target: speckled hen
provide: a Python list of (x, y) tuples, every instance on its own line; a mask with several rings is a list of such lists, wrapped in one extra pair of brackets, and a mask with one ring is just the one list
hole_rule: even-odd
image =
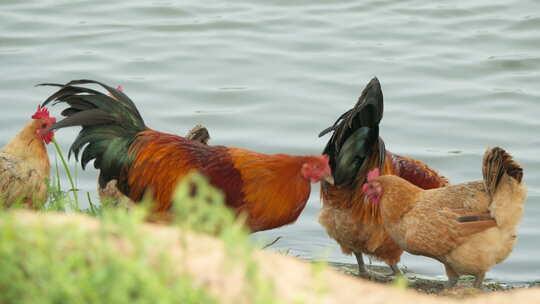
[(55, 118), (50, 116), (48, 110), (38, 106), (37, 110), (32, 116), (32, 120), (0, 150), (0, 203), (7, 206), (19, 202), (29, 207), (38, 207), (45, 203), (47, 198), (47, 181), (50, 177), (50, 164), (48, 155), (46, 145), (52, 141), (54, 134), (48, 129), (56, 122)]

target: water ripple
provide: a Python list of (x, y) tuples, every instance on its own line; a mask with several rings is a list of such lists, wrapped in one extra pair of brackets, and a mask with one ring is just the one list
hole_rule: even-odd
[[(385, 98), (385, 116), (381, 125), (381, 134), (390, 150), (424, 160), (456, 182), (480, 178), (481, 155), (487, 146), (500, 145), (507, 148), (524, 166), (529, 195), (518, 244), (511, 257), (487, 276), (509, 281), (537, 280), (539, 274), (530, 269), (540, 269), (537, 239), (540, 235), (536, 220), (540, 214), (540, 171), (538, 130), (540, 49), (540, 1), (475, 0), (443, 3), (423, 0), (404, 1), (295, 1), (273, 0), (257, 3), (243, 0), (227, 1), (189, 1), (179, 2), (160, 0), (97, 2), (58, 0), (5, 1), (0, 2), (0, 17), (3, 27), (0, 37), (0, 62), (4, 76), (0, 84), (0, 101), (10, 107), (2, 111), (0, 145), (4, 144), (25, 122), (36, 106), (51, 90), (47, 88), (33, 88), (34, 84), (47, 81), (62, 82), (78, 78), (95, 78), (116, 85), (121, 84), (137, 104), (147, 123), (156, 129), (183, 134), (196, 123), (209, 126), (213, 142), (273, 153), (281, 152), (300, 154), (320, 153), (326, 139), (315, 136), (354, 104), (364, 85), (374, 75), (381, 80)], [(283, 235), (285, 239), (277, 244), (277, 249), (289, 249), (304, 257), (316, 257), (330, 247), (329, 260), (339, 262), (353, 262), (353, 258), (342, 255), (334, 241), (328, 238), (316, 219), (321, 204), (315, 188), (306, 210), (295, 225), (257, 234), (261, 236)], [(441, 275), (441, 266), (423, 258), (404, 256), (403, 264), (428, 275)], [(82, 189), (95, 193), (96, 172), (91, 169), (80, 174)], [(66, 149), (78, 131), (74, 129), (58, 132), (59, 143)]]

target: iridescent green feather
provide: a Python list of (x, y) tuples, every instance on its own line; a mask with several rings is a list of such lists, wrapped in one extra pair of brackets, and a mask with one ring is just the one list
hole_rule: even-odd
[[(79, 155), (83, 151), (80, 159), (83, 170), (90, 160), (94, 160), (94, 167), (100, 170), (100, 181), (107, 182), (112, 179), (118, 179), (123, 169), (129, 167), (134, 158), (129, 152), (129, 148), (139, 132), (147, 129), (141, 116), (135, 105), (124, 93), (106, 85), (92, 80), (75, 80), (65, 85), (57, 84), (41, 84), (60, 87), (58, 91), (51, 95), (43, 104), (43, 107), (50, 103), (66, 103), (70, 106), (61, 113), (66, 118), (53, 125), (50, 129), (59, 129), (72, 126), (81, 126), (82, 129), (70, 148), (70, 152), (79, 162)], [(79, 86), (87, 84), (97, 84), (106, 89), (109, 95), (99, 91)]]
[(378, 153), (379, 167), (384, 165), (385, 154), (384, 143), (379, 137), (379, 124), (383, 115), (383, 96), (379, 81), (374, 77), (364, 89), (355, 106), (340, 116), (334, 124), (321, 132), (318, 137), (320, 137), (332, 131), (333, 133), (326, 146), (323, 153), (329, 155), (330, 159), (330, 163), (334, 176), (335, 184), (341, 186), (353, 184), (357, 178), (359, 173), (366, 165), (370, 156), (374, 153)]

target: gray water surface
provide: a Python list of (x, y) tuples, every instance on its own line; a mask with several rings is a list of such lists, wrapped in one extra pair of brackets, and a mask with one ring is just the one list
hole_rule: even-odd
[[(53, 89), (33, 86), (42, 82), (66, 82), (72, 79), (96, 79), (115, 86), (121, 84), (137, 105), (147, 124), (154, 129), (183, 134), (195, 124), (204, 124), (210, 130), (212, 143), (237, 146), (270, 153), (311, 154), (320, 153), (328, 138), (317, 139), (317, 134), (353, 105), (365, 84), (375, 75), (381, 81), (385, 99), (385, 111), (380, 132), (389, 150), (425, 161), (456, 183), (481, 178), (480, 163), (485, 147), (499, 145), (507, 149), (524, 166), (529, 195), (517, 245), (510, 258), (488, 273), (488, 277), (508, 282), (540, 280), (540, 238), (539, 173), (540, 57), (540, 2), (511, 0), (427, 1), (257, 1), (132, 1), (2, 0), (0, 4), (0, 103), (0, 145), (5, 144), (29, 119), (37, 106)], [(328, 237), (317, 221), (320, 204), (318, 189), (316, 184), (305, 211), (295, 225), (256, 234), (263, 238), (284, 237), (272, 248), (305, 258), (324, 258), (337, 262), (354, 262), (354, 258), (341, 254), (336, 243)], [(404, 255), (400, 264), (415, 272), (429, 276), (443, 276), (443, 266), (426, 258)], [(85, 173), (78, 169), (79, 187), (95, 196), (97, 172), (90, 165)], [(78, 129), (58, 131), (57, 138), (66, 152)], [(52, 108), (57, 115), (61, 108)]]

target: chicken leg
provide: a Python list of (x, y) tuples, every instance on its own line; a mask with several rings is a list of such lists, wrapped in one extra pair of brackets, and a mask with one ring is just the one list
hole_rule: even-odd
[(392, 271), (391, 275), (396, 276), (402, 276), (403, 274), (400, 270), (398, 266), (397, 267), (397, 263), (394, 263), (389, 265)]
[(455, 286), (457, 284), (459, 276), (450, 266), (445, 264), (445, 269), (448, 279), (448, 281), (446, 285), (446, 288), (451, 288)]
[(358, 266), (358, 274), (359, 276), (368, 278), (368, 272), (365, 266), (362, 253), (360, 253), (354, 252), (354, 255), (356, 258)]
[(476, 278), (474, 282), (473, 287), (481, 289), (482, 285), (485, 275), (485, 273), (481, 273), (481, 274), (476, 275)]
[(396, 263), (389, 265), (392, 271), (392, 273), (388, 275), (387, 274), (383, 274), (376, 272), (367, 270), (364, 262), (362, 253), (353, 252), (356, 258), (358, 266), (358, 276), (370, 279), (372, 278), (372, 274), (385, 277), (392, 276), (402, 275), (402, 273)]

